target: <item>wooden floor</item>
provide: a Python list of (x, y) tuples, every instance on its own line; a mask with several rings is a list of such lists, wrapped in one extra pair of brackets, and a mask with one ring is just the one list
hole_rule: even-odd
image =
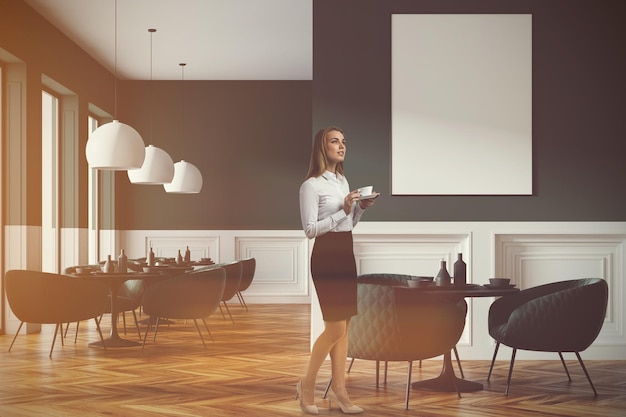
[[(156, 343), (150, 339), (145, 348), (101, 349), (88, 347), (87, 343), (98, 339), (94, 325), (83, 321), (76, 345), (69, 336), (65, 346), (57, 345), (51, 360), (48, 353), (54, 326), (45, 325), (42, 334), (20, 335), (12, 351), (7, 352), (12, 335), (0, 336), (0, 417), (101, 416), (230, 416), (261, 417), (293, 416), (302, 414), (294, 397), (296, 382), (304, 372), (309, 350), (309, 307), (304, 305), (250, 305), (248, 313), (233, 303), (231, 308), (236, 322), (224, 321), (218, 312), (207, 321), (216, 340), (204, 350), (193, 325), (180, 323), (160, 329)], [(405, 363), (390, 364), (388, 384), (376, 390), (374, 362), (357, 361), (347, 379), (349, 391), (355, 403), (363, 407), (367, 416), (461, 416), (465, 417), (526, 416), (626, 416), (626, 361), (585, 361), (600, 395), (594, 397), (585, 377), (573, 356), (567, 357), (573, 381), (569, 383), (558, 361), (517, 361), (509, 397), (503, 395), (507, 370), (507, 361), (498, 361), (491, 383), (485, 383), (489, 361), (463, 361), (465, 378), (486, 384), (483, 391), (465, 394), (459, 399), (456, 394), (412, 391), (409, 411), (404, 411)], [(320, 397), (330, 372), (327, 363), (321, 371), (318, 381), (317, 402), (321, 415), (341, 415), (341, 411)], [(420, 369), (414, 365), (413, 381), (437, 376), (441, 368), (441, 360), (429, 360)], [(137, 332), (128, 334), (128, 338), (138, 339)]]

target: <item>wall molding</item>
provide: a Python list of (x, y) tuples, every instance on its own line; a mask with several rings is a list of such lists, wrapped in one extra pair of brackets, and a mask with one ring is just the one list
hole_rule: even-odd
[[(509, 276), (521, 289), (559, 280), (595, 276), (608, 280), (610, 297), (605, 325), (596, 341), (583, 355), (587, 359), (626, 360), (626, 344), (626, 271), (623, 263), (626, 258), (626, 222), (364, 222), (354, 229), (355, 256), (359, 273), (388, 272), (416, 275), (436, 275), (441, 259), (447, 259), (450, 271), (458, 253), (462, 253), (468, 266), (467, 281), (483, 285), (491, 276)], [(124, 248), (129, 257), (143, 257), (151, 243), (157, 254), (173, 256), (189, 244), (193, 258), (210, 257), (219, 262), (250, 257), (257, 258), (257, 274), (246, 295), (246, 303), (311, 303), (311, 341), (322, 331), (323, 325), (314, 288), (310, 283), (309, 260), (314, 241), (307, 239), (301, 230), (134, 230), (117, 232), (106, 240)], [(462, 359), (490, 360), (494, 345), (487, 328), (488, 311), (493, 297), (468, 299), (468, 315), (466, 327), (457, 347)], [(555, 359), (552, 354), (522, 351), (517, 354), (519, 359)], [(503, 346), (498, 358), (505, 359), (511, 355)]]

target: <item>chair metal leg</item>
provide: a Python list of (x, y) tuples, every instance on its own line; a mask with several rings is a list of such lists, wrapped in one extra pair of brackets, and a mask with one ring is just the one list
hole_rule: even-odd
[(380, 361), (377, 360), (376, 363), (376, 388), (379, 388), (379, 375), (380, 371), (379, 369)]
[(206, 345), (206, 344), (202, 335), (200, 328), (198, 324), (197, 319), (194, 318), (193, 320), (204, 347), (205, 350), (207, 348)]
[(497, 342), (495, 347), (494, 352), (490, 366), (487, 378), (487, 381), (489, 381), (491, 376), (494, 364), (498, 351), (500, 344), (500, 342)]
[(505, 392), (505, 395), (508, 395), (512, 372), (514, 364), (515, 357), (517, 349), (514, 348), (512, 352), (511, 360), (510, 365)]
[(460, 374), (462, 379), (464, 379), (464, 375), (461, 364), (458, 352), (456, 346), (453, 349), (456, 359), (457, 364), (459, 369)]
[(154, 335), (153, 342), (156, 342), (156, 339), (159, 327), (160, 321), (160, 317), (157, 317), (156, 320), (155, 327), (155, 331)]
[[(75, 338), (74, 343), (77, 343), (77, 339), (78, 335), (79, 327), (80, 322), (79, 321), (77, 322), (76, 323)], [(69, 325), (68, 326), (69, 328)]]
[(462, 398), (458, 385), (456, 378), (453, 378), (452, 380), (456, 391), (457, 393), (458, 398)]
[(138, 322), (137, 316), (135, 310), (132, 310), (133, 317), (135, 322), (135, 324), (138, 334), (139, 339), (141, 340), (141, 333)]
[(407, 380), (406, 388), (405, 401), (405, 410), (409, 410), (409, 399), (411, 387), (411, 383), (412, 365), (412, 361), (408, 361)]
[(325, 399), (327, 398), (328, 393), (331, 386), (332, 380), (332, 376), (331, 376), (326, 386), (324, 391), (323, 396), (322, 398)]
[(571, 382), (572, 380), (569, 372), (563, 357), (562, 352), (558, 352), (558, 354), (560, 358), (562, 364), (567, 375), (569, 381)]
[(218, 306), (220, 311), (222, 315), (224, 320), (226, 320), (226, 318), (223, 310), (221, 306), (221, 302)]
[(384, 385), (388, 384), (387, 383), (388, 367), (388, 361), (385, 361), (384, 364)]
[(346, 372), (349, 373), (350, 373), (352, 367), (355, 360), (355, 358), (351, 358), (351, 359), (350, 363)]
[(151, 326), (149, 323), (147, 326), (146, 324), (146, 328), (142, 343), (142, 351), (144, 348), (145, 344), (149, 330), (150, 330)]
[(246, 311), (248, 311), (248, 308), (243, 296), (243, 295), (239, 290), (236, 294), (240, 302), (240, 305), (245, 308)]
[(63, 331), (62, 324), (58, 323), (57, 323), (55, 327), (55, 330), (49, 355), (50, 359), (52, 357), (52, 353), (54, 348), (56, 339), (59, 332), (59, 328), (61, 329), (61, 333), (60, 336), (62, 341), (63, 339)]
[[(101, 340), (102, 344), (104, 350), (106, 350), (106, 346), (101, 329), (97, 317), (94, 317), (94, 321), (96, 322), (97, 330)], [(78, 321), (77, 324), (78, 326)]]
[(206, 329), (208, 333), (211, 338), (211, 339), (214, 343), (214, 339), (210, 330), (207, 324), (205, 319), (203, 318), (202, 320)]
[(230, 318), (233, 324), (235, 323), (229, 308), (226, 302), (227, 301), (223, 301), (224, 307), (226, 308), (226, 312), (227, 311)]
[[(63, 347), (64, 345), (63, 329), (63, 325), (62, 323), (58, 323), (57, 326), (59, 330), (60, 328), (60, 337), (62, 345)], [(56, 335), (56, 328), (55, 330), (55, 337)]]
[(65, 333), (64, 331), (63, 335), (64, 339), (67, 335), (67, 333), (69, 329), (69, 324), (71, 323), (66, 323)]
[(575, 353), (580, 364), (591, 386), (594, 393), (594, 396), (597, 396), (598, 394), (587, 370), (585, 366), (579, 353), (580, 352), (575, 352)]
[(20, 324), (10, 345), (8, 351), (11, 351), (11, 349), (22, 327), (24, 323), (25, 322), (20, 322)]

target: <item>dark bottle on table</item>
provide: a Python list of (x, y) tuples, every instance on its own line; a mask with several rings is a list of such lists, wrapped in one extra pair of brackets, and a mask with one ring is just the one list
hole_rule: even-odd
[(466, 285), (466, 264), (462, 258), (462, 253), (458, 253), (458, 258), (454, 265), (453, 271), (454, 277), (454, 284), (462, 286)]
[(190, 251), (189, 246), (187, 246), (185, 251), (184, 258), (184, 262), (189, 263), (191, 261), (190, 256), (191, 258), (191, 254)]
[(155, 266), (155, 255), (152, 248), (152, 246), (151, 244), (147, 257), (147, 265), (150, 267)]
[(176, 260), (176, 263), (180, 265), (181, 264), (183, 263), (183, 257), (182, 257), (180, 249), (179, 248)]
[(447, 270), (446, 261), (442, 259), (440, 269), (435, 278), (435, 282), (437, 286), (441, 286), (450, 285), (451, 283), (451, 278)]

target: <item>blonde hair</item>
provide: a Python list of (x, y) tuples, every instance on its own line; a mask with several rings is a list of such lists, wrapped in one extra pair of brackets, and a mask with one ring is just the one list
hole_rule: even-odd
[[(335, 131), (345, 134), (341, 128), (334, 126), (329, 126), (319, 130), (315, 136), (312, 148), (309, 169), (305, 179), (313, 177), (318, 177), (326, 171), (328, 164), (325, 147), (326, 140), (329, 133)], [(336, 173), (343, 175), (343, 162), (339, 162), (336, 167)]]

